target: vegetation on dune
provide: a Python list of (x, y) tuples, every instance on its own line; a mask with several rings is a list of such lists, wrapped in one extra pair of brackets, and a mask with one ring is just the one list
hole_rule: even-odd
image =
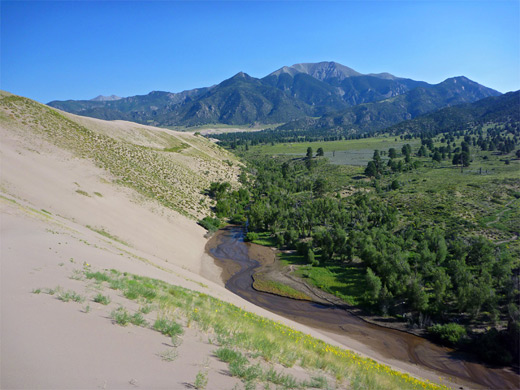
[[(258, 383), (272, 384), (286, 388), (329, 388), (326, 377), (331, 378), (337, 387), (348, 386), (355, 389), (367, 388), (376, 389), (440, 389), (444, 386), (421, 380), (393, 370), (387, 366), (334, 346), (278, 323), (248, 312), (234, 305), (223, 302), (203, 293), (192, 291), (157, 280), (116, 271), (95, 272), (85, 266), (84, 273), (86, 278), (100, 284), (99, 288), (108, 287), (121, 291), (125, 297), (141, 304), (154, 307), (157, 312), (157, 320), (151, 325), (143, 318), (140, 312), (131, 313), (123, 307), (116, 308), (112, 313), (113, 322), (123, 326), (130, 324), (151, 328), (175, 339), (174, 344), (178, 343), (177, 338), (183, 334), (185, 327), (194, 325), (208, 336), (208, 341), (216, 346), (215, 355), (221, 360), (228, 363), (231, 375), (241, 379), (248, 387)], [(315, 373), (309, 381), (299, 381), (283, 369), (275, 370), (274, 364), (290, 367), (297, 366)], [(161, 358), (170, 361), (177, 359), (177, 354), (168, 351), (161, 354)], [(197, 382), (202, 389), (208, 384), (202, 374)]]
[[(155, 143), (163, 144), (161, 148), (135, 144), (130, 140), (113, 137), (80, 124), (54, 110), (26, 98), (10, 95), (0, 99), (1, 120), (15, 125), (21, 129), (29, 127), (31, 131), (41, 135), (49, 142), (72, 152), (79, 157), (91, 159), (99, 166), (110, 172), (115, 178), (117, 182), (127, 186), (150, 198), (155, 199), (164, 205), (192, 218), (200, 218), (207, 215), (209, 206), (201, 193), (203, 189), (208, 187), (212, 177), (218, 177), (233, 182), (236, 168), (223, 161), (237, 161), (227, 153), (222, 151), (215, 145), (201, 137), (186, 135), (181, 139), (177, 135), (142, 130), (142, 137), (152, 137)], [(91, 196), (86, 191), (78, 190), (79, 195)], [(178, 152), (182, 154), (182, 158), (177, 157)]]

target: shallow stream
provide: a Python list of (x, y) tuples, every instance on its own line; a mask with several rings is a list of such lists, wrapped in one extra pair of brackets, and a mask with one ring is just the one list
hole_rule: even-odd
[(474, 361), (470, 358), (447, 348), (439, 346), (423, 338), (404, 332), (368, 323), (358, 317), (339, 307), (292, 299), (254, 290), (252, 286), (252, 275), (261, 263), (250, 256), (250, 249), (253, 244), (243, 242), (244, 233), (241, 227), (229, 227), (218, 232), (210, 239), (206, 248), (209, 253), (223, 269), (223, 276), (227, 289), (256, 305), (292, 320), (323, 331), (340, 342), (342, 337), (353, 339), (366, 346), (374, 352), (373, 357), (380, 360), (404, 362), (414, 364), (435, 372), (467, 388), (516, 389), (520, 388), (520, 376), (508, 369), (492, 368)]

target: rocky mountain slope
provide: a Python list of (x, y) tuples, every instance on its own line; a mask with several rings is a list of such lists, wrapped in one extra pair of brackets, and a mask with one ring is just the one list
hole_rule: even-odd
[[(281, 124), (305, 118), (304, 122), (297, 122), (289, 126), (314, 125), (316, 117), (325, 116), (318, 126), (329, 126), (332, 118), (343, 117), (342, 111), (364, 104), (387, 100), (417, 90), (416, 94), (393, 105), (387, 105), (388, 116), (407, 119), (426, 112), (450, 105), (478, 100), (490, 96), (496, 96), (500, 93), (463, 78), (453, 78), (437, 85), (431, 85), (425, 82), (397, 77), (387, 73), (365, 75), (335, 62), (296, 64), (290, 67), (283, 67), (261, 79), (252, 77), (242, 72), (214, 86), (175, 93), (155, 91), (147, 95), (123, 98), (116, 100), (52, 101), (48, 105), (71, 113), (109, 120), (120, 119), (161, 126), (197, 126), (209, 124), (250, 125), (255, 123), (268, 124)], [(364, 107), (353, 111), (356, 116), (363, 115)], [(340, 125), (349, 125), (352, 121), (339, 119)], [(393, 119), (385, 122), (384, 126), (395, 123)], [(373, 126), (366, 126), (369, 130), (373, 130)], [(423, 91), (434, 90), (431, 94)], [(447, 81), (456, 80), (453, 84)]]

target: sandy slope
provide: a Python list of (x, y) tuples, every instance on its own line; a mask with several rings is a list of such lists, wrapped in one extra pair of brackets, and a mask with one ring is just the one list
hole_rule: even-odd
[[(0, 246), (0, 388), (5, 389), (24, 388), (58, 389), (113, 388), (172, 389), (191, 388), (198, 371), (208, 371), (209, 389), (232, 389), (238, 382), (228, 374), (227, 366), (212, 355), (215, 346), (209, 344), (206, 336), (195, 329), (188, 328), (181, 345), (175, 349), (167, 338), (149, 329), (131, 326), (125, 327), (114, 325), (109, 317), (111, 311), (120, 305), (136, 311), (136, 305), (113, 291), (102, 292), (111, 294), (112, 302), (107, 308), (92, 301), (97, 292), (88, 281), (71, 278), (88, 263), (93, 269), (112, 269), (157, 278), (173, 284), (204, 292), (264, 316), (277, 320), (336, 345), (347, 345), (360, 352), (368, 352), (364, 346), (352, 340), (334, 341), (325, 335), (256, 307), (225, 290), (220, 279), (220, 271), (203, 251), (206, 243), (205, 231), (192, 220), (164, 207), (128, 188), (113, 184), (114, 178), (89, 160), (79, 158), (69, 151), (57, 147), (29, 127), (11, 129), (4, 120), (0, 125), (1, 183)], [(142, 139), (143, 144), (153, 142), (153, 138), (134, 125), (118, 122), (111, 124), (84, 118), (83, 123), (106, 132), (112, 130), (115, 137)], [(31, 291), (58, 287), (76, 291), (86, 298), (84, 303), (62, 302), (50, 295)], [(172, 362), (163, 361), (159, 355), (163, 352), (173, 350), (179, 356)], [(405, 367), (413, 373), (437, 380), (432, 374)], [(296, 368), (289, 372), (298, 377), (307, 376)]]
[[(81, 159), (33, 134), (9, 128), (5, 124), (0, 127), (1, 182), (0, 187), (1, 220), (0, 275), (1, 318), (0, 339), (0, 385), (2, 389), (20, 388), (33, 389), (138, 388), (189, 388), (200, 371), (208, 371), (209, 388), (229, 389), (239, 382), (228, 374), (225, 364), (213, 357), (214, 345), (208, 344), (206, 336), (189, 327), (179, 347), (173, 348), (169, 339), (152, 330), (133, 326), (123, 327), (111, 324), (110, 312), (120, 304), (137, 311), (136, 305), (110, 290), (112, 302), (107, 308), (91, 301), (98, 292), (88, 282), (71, 278), (88, 263), (93, 269), (112, 269), (158, 278), (173, 284), (204, 292), (275, 319), (281, 318), (254, 307), (224, 289), (220, 280), (220, 271), (204, 253), (205, 231), (193, 221), (146, 198), (130, 189), (113, 184), (112, 176), (88, 160)], [(86, 298), (84, 303), (63, 303), (54, 296), (31, 291), (58, 287), (68, 290), (74, 290)], [(173, 349), (179, 357), (172, 362), (163, 361), (158, 354)]]

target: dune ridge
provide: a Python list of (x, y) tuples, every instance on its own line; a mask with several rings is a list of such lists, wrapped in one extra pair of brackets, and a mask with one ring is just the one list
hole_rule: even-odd
[[(141, 307), (113, 290), (101, 290), (82, 276), (86, 268), (99, 271), (112, 269), (162, 280), (168, 283), (204, 293), (285, 324), (335, 345), (345, 346), (325, 335), (256, 307), (227, 291), (222, 284), (219, 270), (205, 253), (205, 230), (194, 221), (209, 212), (210, 203), (200, 192), (213, 180), (229, 180), (236, 186), (239, 163), (234, 157), (202, 137), (119, 121), (108, 122), (62, 113), (25, 98), (2, 92), (0, 96), (0, 155), (1, 161), (0, 206), (1, 259), (0, 288), (1, 303), (0, 388), (68, 389), (91, 388), (192, 388), (199, 373), (206, 373), (210, 389), (231, 389), (241, 382), (228, 374), (227, 366), (213, 355), (214, 347), (200, 329), (187, 326), (180, 345), (173, 351), (180, 356), (173, 365), (164, 355), (174, 347), (169, 340), (159, 333), (146, 328), (112, 326), (111, 312), (124, 305), (131, 313), (138, 313)], [(63, 303), (59, 296), (72, 291), (84, 300)], [(107, 306), (94, 302), (96, 294), (107, 294), (111, 301)], [(286, 370), (298, 378), (307, 379), (309, 374), (296, 367)], [(433, 374), (406, 367), (412, 373), (437, 380)], [(364, 347), (353, 340), (351, 348), (363, 352)]]

